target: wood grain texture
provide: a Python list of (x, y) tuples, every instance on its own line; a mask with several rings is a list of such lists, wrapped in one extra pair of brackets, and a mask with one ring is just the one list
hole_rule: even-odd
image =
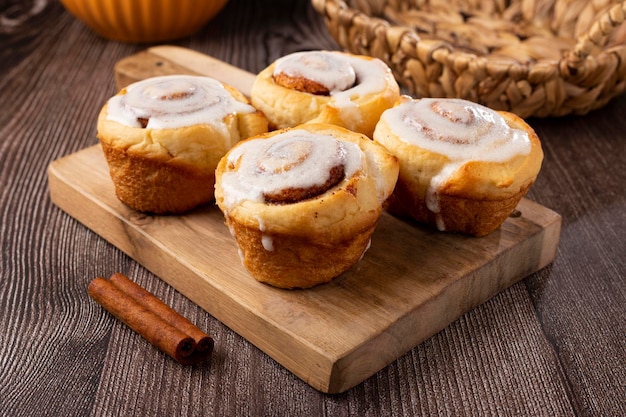
[[(45, 170), (52, 161), (95, 144), (95, 121), (99, 108), (116, 90), (113, 68), (116, 61), (144, 50), (147, 46), (103, 41), (67, 14), (57, 1), (26, 2), (11, 0), (0, 3), (1, 16), (27, 16), (14, 27), (0, 20), (0, 296), (0, 416), (125, 416), (184, 415), (189, 416), (278, 415), (301, 416), (626, 416), (625, 318), (626, 314), (626, 168), (623, 156), (626, 152), (626, 96), (587, 116), (529, 121), (542, 139), (546, 153), (542, 171), (528, 197), (564, 217), (559, 251), (554, 263), (484, 303), (356, 387), (336, 396), (319, 393), (109, 243), (51, 204)], [(281, 55), (301, 49), (337, 48), (307, 1), (231, 0), (222, 14), (199, 33), (174, 44), (205, 53), (255, 73)], [(216, 337), (216, 350), (211, 362), (201, 367), (182, 367), (161, 354), (90, 301), (85, 288), (93, 276), (107, 276), (115, 270), (128, 275)], [(35, 2), (43, 9), (23, 15)]]
[(197, 51), (172, 45), (161, 45), (152, 47), (138, 53), (122, 59), (114, 65), (114, 70), (117, 88), (120, 89), (132, 83), (150, 77), (177, 74), (200, 75), (209, 76), (230, 85), (249, 97), (252, 84), (255, 76), (251, 73)]
[(150, 216), (129, 209), (116, 198), (102, 149), (96, 145), (53, 162), (48, 169), (51, 198), (56, 205), (123, 251), (316, 389), (326, 393), (340, 393), (360, 383), (415, 346), (444, 328), (460, 316), (526, 276), (543, 268), (553, 261), (558, 246), (561, 224), (560, 215), (524, 198), (518, 206), (519, 216), (509, 218), (498, 231), (480, 239), (440, 233), (416, 226), (384, 214), (372, 239), (372, 245), (358, 265), (331, 283), (307, 290), (293, 291), (279, 290), (257, 282), (242, 267), (235, 243), (224, 224), (223, 216), (216, 206), (209, 205), (183, 216)]

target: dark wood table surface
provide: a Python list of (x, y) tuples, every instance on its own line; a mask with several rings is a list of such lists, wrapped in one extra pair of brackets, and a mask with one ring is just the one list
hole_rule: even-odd
[[(0, 2), (0, 410), (1, 416), (182, 416), (399, 416), (422, 415), (477, 416), (626, 416), (626, 96), (619, 97), (601, 109), (584, 116), (529, 121), (543, 140), (545, 159), (541, 174), (527, 197), (563, 215), (563, 226), (558, 255), (552, 264), (477, 307), (364, 382), (340, 395), (319, 393), (110, 244), (54, 206), (50, 201), (46, 170), (50, 162), (96, 143), (95, 120), (100, 107), (115, 91), (113, 64), (118, 60), (148, 47), (102, 40), (67, 13), (57, 1), (4, 0)], [(283, 54), (303, 49), (338, 49), (308, 1), (232, 0), (218, 17), (195, 36), (172, 43), (194, 49), (255, 73)], [(183, 367), (159, 352), (93, 302), (87, 295), (87, 283), (96, 276), (108, 276), (117, 270), (128, 275), (212, 334), (217, 344), (211, 361), (199, 367)]]

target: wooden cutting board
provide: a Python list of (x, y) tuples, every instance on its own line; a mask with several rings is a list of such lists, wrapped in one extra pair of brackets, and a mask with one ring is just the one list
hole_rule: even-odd
[[(513, 216), (497, 231), (482, 239), (441, 233), (405, 222), (384, 214), (372, 240), (372, 246), (358, 265), (331, 283), (305, 290), (281, 290), (256, 282), (241, 265), (235, 243), (224, 223), (221, 212), (212, 204), (182, 216), (149, 216), (129, 209), (116, 199), (101, 148), (96, 145), (53, 162), (48, 170), (51, 199), (60, 208), (124, 252), (319, 391), (330, 393), (342, 392), (360, 383), (424, 340), (441, 330), (463, 314), (516, 282), (548, 265), (556, 255), (562, 221), (558, 214), (527, 199), (522, 200)], [(124, 59), (115, 68), (119, 86), (157, 74), (184, 73), (205, 74), (229, 83), (248, 94), (253, 75), (201, 54), (177, 47), (159, 46)]]

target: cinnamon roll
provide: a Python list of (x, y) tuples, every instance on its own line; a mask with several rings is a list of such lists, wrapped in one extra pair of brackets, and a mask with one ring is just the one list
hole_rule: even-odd
[(224, 215), (226, 223), (236, 240), (244, 265), (253, 277), (259, 281), (281, 288), (306, 288), (330, 281), (349, 269), (359, 261), (369, 247), (371, 238), (382, 212), (382, 204), (393, 190), (398, 174), (398, 161), (382, 147), (365, 136), (334, 125), (318, 124), (306, 124), (290, 129), (281, 129), (240, 142), (221, 159), (216, 171), (216, 202)]
[(481, 237), (498, 228), (510, 214), (535, 180), (540, 170), (543, 154), (540, 141), (533, 129), (520, 118), (512, 113), (495, 111), (479, 104), (459, 99), (413, 99), (404, 96), (397, 105), (383, 113), (372, 138), (398, 157), (400, 165), (399, 179), (392, 195), (384, 205), (390, 213), (400, 216), (409, 216), (420, 222), (428, 223), (443, 231), (457, 232)]
[(382, 112), (391, 107), (399, 98), (399, 87), (388, 66), (379, 59), (334, 51), (308, 51), (290, 54), (279, 59), (260, 72), (256, 78), (251, 89), (251, 103), (266, 114), (272, 128), (286, 128), (309, 122), (334, 124), (370, 136)]
[(123, 203), (136, 210), (155, 213), (182, 213), (212, 200), (214, 189), (214, 171), (220, 159), (238, 140), (268, 131), (268, 122), (264, 115), (255, 109), (242, 93), (209, 77), (174, 75), (150, 78), (130, 85), (108, 100), (100, 112), (97, 126), (98, 136), (108, 163), (116, 194)]

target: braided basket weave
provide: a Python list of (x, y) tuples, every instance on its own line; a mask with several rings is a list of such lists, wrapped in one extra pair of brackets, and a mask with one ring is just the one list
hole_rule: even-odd
[(522, 117), (543, 117), (582, 114), (601, 107), (626, 89), (626, 1), (603, 0), (311, 0), (315, 10), (324, 17), (328, 30), (341, 47), (350, 52), (380, 58), (390, 66), (399, 82), (415, 97), (458, 97), (478, 102), (497, 110), (508, 110)]

